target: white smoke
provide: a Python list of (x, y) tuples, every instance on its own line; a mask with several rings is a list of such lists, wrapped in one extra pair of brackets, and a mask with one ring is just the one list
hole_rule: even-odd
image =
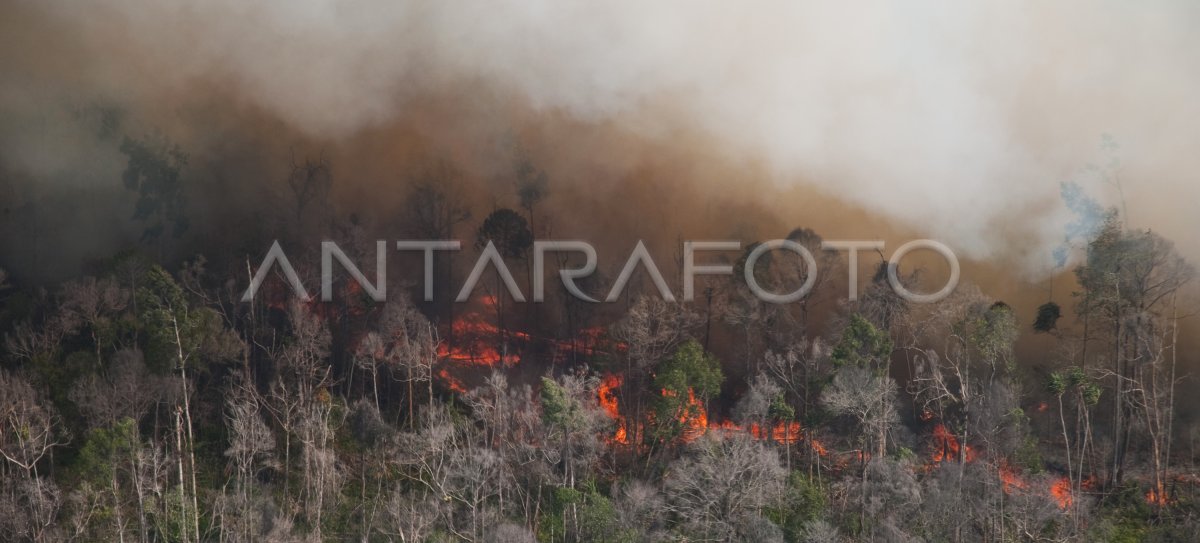
[(728, 155), (767, 164), (782, 183), (805, 183), (916, 228), (975, 258), (1001, 254), (1020, 259), (1026, 272), (1049, 264), (1049, 248), (1060, 241), (1065, 210), (1057, 203), (1059, 184), (1099, 157), (1099, 142), (1107, 134), (1120, 143), (1120, 185), (1092, 185), (1127, 206), (1133, 225), (1163, 229), (1199, 255), (1200, 193), (1200, 34), (1194, 32), (1200, 9), (1195, 2), (854, 2), (605, 1), (508, 0), (495, 2), (332, 0), (167, 2), (115, 0), (82, 3), (63, 0), (28, 9), (49, 10), (61, 33), (91, 52), (77, 83), (125, 97), (162, 96), (201, 84), (229, 86), (252, 107), (263, 108), (312, 135), (350, 135), (403, 113), (408, 96), (466, 82), (521, 97), (535, 108), (588, 120), (618, 119), (650, 137), (669, 138), (680, 130), (697, 130), (721, 143)]

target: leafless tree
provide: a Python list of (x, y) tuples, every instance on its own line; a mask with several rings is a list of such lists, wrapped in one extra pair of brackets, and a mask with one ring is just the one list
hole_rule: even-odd
[(360, 340), (353, 353), (353, 360), (356, 366), (367, 373), (371, 383), (373, 399), (376, 409), (379, 409), (379, 389), (378, 380), (381, 368), (386, 363), (385, 352), (385, 345), (378, 332), (371, 331)]
[[(1112, 379), (1112, 449), (1109, 462), (1108, 484), (1120, 484), (1123, 480), (1133, 425), (1145, 416), (1145, 386), (1140, 384), (1145, 368), (1152, 368), (1166, 326), (1162, 323), (1174, 316), (1176, 293), (1195, 276), (1195, 269), (1174, 247), (1171, 242), (1154, 232), (1128, 229), (1115, 214), (1110, 214), (1089, 240), (1085, 264), (1075, 270), (1080, 289), (1076, 311), (1085, 321), (1084, 343), (1081, 350), (1082, 366), (1087, 367), (1088, 340), (1094, 338), (1106, 340), (1112, 369), (1107, 373)], [(1167, 400), (1173, 399), (1171, 382), (1163, 391)], [(1169, 423), (1163, 436), (1169, 434)]]
[(398, 490), (393, 492), (383, 505), (386, 521), (380, 528), (381, 533), (406, 543), (425, 541), (435, 527), (440, 516), (438, 503), (436, 499), (427, 493), (419, 494)]
[(239, 540), (248, 541), (253, 539), (260, 533), (259, 522), (252, 508), (254, 504), (257, 476), (260, 471), (271, 466), (275, 447), (275, 436), (264, 420), (261, 411), (262, 403), (251, 383), (235, 380), (226, 395), (225, 422), (229, 437), (229, 445), (224, 454), (229, 460), (233, 471), (234, 493), (230, 503), (252, 511), (231, 511), (232, 526), (221, 526), (222, 530)]
[(656, 488), (643, 481), (634, 479), (619, 486), (614, 493), (614, 503), (620, 523), (632, 530), (637, 541), (663, 541), (669, 539), (666, 526), (667, 506), (665, 499)]
[(665, 301), (659, 298), (648, 296), (642, 296), (635, 302), (626, 315), (612, 330), (614, 337), (628, 346), (628, 357), (638, 369), (645, 369), (661, 361), (683, 342), (691, 337), (691, 331), (699, 322), (698, 316), (685, 305)]
[(28, 362), (38, 360), (48, 360), (58, 355), (64, 339), (77, 331), (80, 322), (76, 314), (69, 311), (58, 310), (49, 312), (39, 323), (27, 322), (16, 324), (11, 332), (5, 334), (5, 349), (17, 359)]
[(1011, 373), (1014, 358), (1013, 349), (1017, 335), (1016, 322), (1011, 309), (1005, 304), (988, 300), (975, 286), (962, 286), (948, 298), (907, 316), (905, 325), (909, 340), (902, 346), (905, 352), (915, 357), (914, 377), (909, 384), (909, 390), (927, 413), (932, 413), (954, 430), (961, 445), (959, 461), (964, 461), (971, 438), (968, 432), (975, 416), (971, 409), (984, 400), (979, 396), (998, 382), (1006, 381)]
[(303, 446), (302, 494), (304, 507), (302, 509), (313, 536), (319, 540), (322, 536), (322, 526), (329, 509), (335, 505), (340, 497), (341, 489), (345, 482), (345, 470), (338, 458), (333, 445), (334, 434), (342, 421), (335, 416), (331, 404), (328, 400), (318, 399), (302, 415), (299, 427), (298, 437)]
[(105, 342), (101, 338), (110, 334), (109, 327), (114, 314), (125, 309), (131, 297), (129, 291), (123, 288), (113, 279), (97, 279), (93, 277), (86, 277), (82, 279), (66, 283), (62, 288), (60, 295), (63, 310), (73, 313), (78, 320), (87, 327), (94, 347), (97, 365), (102, 365)]
[[(284, 469), (289, 469), (293, 438), (301, 444), (301, 471), (300, 508), (314, 537), (320, 538), (322, 525), (330, 501), (336, 500), (344, 480), (344, 474), (333, 448), (334, 434), (343, 421), (344, 411), (334, 409), (334, 399), (330, 391), (333, 382), (329, 362), (330, 334), (324, 323), (317, 317), (308, 313), (301, 303), (294, 301), (289, 311), (292, 341), (279, 352), (276, 382), (272, 384), (266, 404), (268, 409), (285, 434)], [(285, 482), (285, 499), (289, 499), (290, 491)]]
[(150, 374), (144, 364), (142, 352), (136, 349), (122, 349), (114, 354), (109, 369), (103, 374), (94, 374), (84, 377), (70, 393), (70, 397), (81, 409), (94, 427), (109, 427), (126, 418), (140, 422), (156, 403), (169, 399), (172, 391), (168, 379)]
[[(104, 513), (105, 500), (103, 498), (103, 493), (93, 488), (91, 484), (83, 482), (80, 487), (71, 492), (64, 501), (64, 508), (67, 512), (65, 526), (60, 529), (61, 534), (70, 540), (76, 540), (83, 539), (93, 527), (93, 521)], [(125, 526), (119, 519), (116, 527), (120, 540), (124, 541)], [(69, 527), (69, 532), (64, 531)]]
[(48, 479), (39, 476), (38, 465), (54, 448), (67, 444), (61, 433), (58, 413), (26, 379), (5, 371), (0, 373), (0, 453), (10, 466), (16, 469), (19, 477), (8, 477), (10, 485), (6, 488), (10, 506), (23, 521), (19, 531), (34, 541), (43, 541), (47, 536), (46, 531), (54, 524), (62, 499), (57, 487)]
[(440, 341), (437, 329), (405, 298), (389, 301), (383, 309), (378, 325), (382, 354), (388, 365), (396, 367), (399, 371), (393, 371), (392, 376), (406, 385), (406, 397), (407, 403), (406, 418), (410, 431), (415, 421), (415, 384), (425, 383), (427, 398), (431, 405), (434, 400), (433, 389), (433, 367), (437, 364)]
[(858, 424), (864, 440), (864, 449), (872, 451), (875, 458), (883, 457), (886, 453), (887, 435), (889, 430), (899, 419), (894, 405), (898, 387), (891, 377), (879, 374), (868, 368), (848, 366), (838, 370), (832, 381), (822, 394), (822, 402), (835, 414), (851, 416)]
[(668, 509), (677, 520), (682, 531), (693, 536), (697, 541), (724, 541), (741, 539), (739, 535), (745, 523), (759, 521), (763, 509), (776, 502), (782, 496), (786, 472), (777, 453), (743, 433), (710, 432), (692, 444), (686, 455), (669, 468), (665, 483)]
[(3, 493), (0, 497), (0, 536), (9, 541), (30, 541), (34, 542), (55, 541), (61, 538), (57, 523), (60, 511), (64, 501), (61, 491), (50, 478), (33, 477), (31, 478), (8, 478), (0, 484), (0, 489)]
[(0, 372), (0, 454), (11, 464), (19, 470), (26, 480), (38, 477), (37, 469), (39, 462), (49, 454), (52, 449), (67, 444), (61, 433), (59, 417), (56, 411), (26, 379), (8, 372)]
[[(300, 302), (294, 301), (289, 308), (292, 341), (273, 355), (276, 366), (276, 376), (269, 386), (265, 401), (265, 407), (282, 433), (284, 442), (282, 468), (285, 472), (291, 469), (293, 441), (300, 433), (305, 422), (311, 419), (311, 405), (321, 399), (328, 400), (328, 388), (331, 384), (330, 370), (327, 360), (330, 350), (331, 337), (328, 329), (317, 317), (310, 315)], [(284, 508), (290, 508), (292, 504), (291, 485), (286, 476), (284, 482)]]

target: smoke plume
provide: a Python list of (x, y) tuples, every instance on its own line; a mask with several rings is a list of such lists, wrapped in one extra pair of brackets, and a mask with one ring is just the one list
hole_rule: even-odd
[[(366, 196), (393, 181), (398, 166), (424, 150), (455, 155), (476, 178), (487, 179), (507, 167), (499, 141), (522, 140), (553, 171), (601, 193), (645, 166), (648, 152), (671, 154), (673, 188), (701, 187), (726, 192), (761, 190), (740, 198), (763, 206), (777, 195), (832, 201), (918, 234), (943, 240), (969, 259), (1002, 261), (1027, 278), (1047, 273), (1069, 217), (1059, 198), (1059, 182), (1076, 179), (1106, 203), (1124, 209), (1132, 226), (1159, 229), (1192, 256), (1200, 255), (1200, 200), (1196, 193), (1200, 138), (1200, 36), (1193, 31), (1200, 9), (1192, 2), (990, 2), (963, 4), (869, 2), (852, 7), (820, 2), (768, 2), (748, 6), (722, 2), (394, 2), (359, 0), (250, 3), (228, 0), (193, 3), (112, 0), (93, 2), (10, 2), (0, 9), (0, 66), (0, 158), (9, 202), (74, 203), (73, 221), (88, 221), (87, 209), (117, 198), (122, 159), (103, 138), (105, 126), (117, 122), (126, 131), (163, 133), (209, 163), (211, 178), (260, 176), (277, 180), (279, 166), (296, 147), (327, 150), (355, 188), (341, 189), (343, 198)], [(92, 228), (92, 245), (123, 238), (130, 227)], [(774, 207), (792, 224), (803, 205), (790, 201)], [(690, 181), (714, 163), (725, 178)], [(99, 227), (108, 214), (89, 219)]]

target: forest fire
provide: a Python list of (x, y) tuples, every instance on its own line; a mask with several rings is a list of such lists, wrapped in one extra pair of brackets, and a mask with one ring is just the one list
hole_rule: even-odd
[[(465, 392), (465, 386), (462, 378), (453, 376), (451, 370), (472, 371), (467, 368), (510, 368), (522, 362), (522, 353), (532, 348), (541, 347), (548, 349), (555, 363), (564, 363), (576, 355), (585, 357), (594, 356), (606, 348), (604, 327), (581, 328), (574, 337), (569, 339), (538, 338), (527, 332), (519, 330), (503, 329), (495, 324), (483, 313), (476, 311), (466, 313), (456, 318), (445, 335), (447, 339), (439, 344), (437, 352), (439, 358), (446, 365), (437, 374), (451, 391)], [(481, 301), (486, 308), (494, 308), (496, 304), (494, 296), (484, 296)], [(611, 348), (622, 348), (618, 343)]]
[[(678, 421), (682, 424), (682, 432), (679, 440), (684, 443), (689, 443), (704, 435), (708, 428), (708, 412), (695, 396), (693, 389), (689, 388), (687, 401), (677, 414)], [(664, 397), (674, 397), (674, 392), (664, 388), (660, 393)]]
[[(939, 423), (933, 429), (934, 450), (932, 456), (932, 463), (936, 464), (946, 461), (957, 461), (962, 454), (967, 462), (974, 462), (977, 458), (977, 452), (969, 446), (965, 447), (965, 451), (956, 438), (944, 425)], [(1003, 493), (1010, 494), (1020, 491), (1028, 491), (1031, 484), (1023, 478), (1019, 469), (1002, 459), (997, 470)], [(1072, 494), (1070, 480), (1066, 477), (1061, 477), (1049, 485), (1048, 492), (1049, 496), (1055, 500), (1060, 508), (1065, 510), (1072, 505), (1074, 498)]]
[(761, 424), (753, 423), (747, 426), (739, 425), (729, 420), (709, 422), (709, 429), (718, 429), (726, 431), (745, 432), (758, 439), (769, 439), (782, 444), (796, 443), (803, 439), (801, 424), (794, 421), (788, 422), (782, 421), (765, 430)]
[(768, 431), (764, 431), (756, 424), (751, 426), (751, 434), (761, 439), (768, 438), (780, 443), (794, 443), (800, 439), (800, 435), (801, 427), (799, 422), (779, 422)]
[(1166, 506), (1173, 502), (1165, 487), (1161, 483), (1149, 489), (1145, 495), (1146, 502), (1151, 505), (1160, 506)]
[(1015, 490), (1027, 489), (1028, 485), (1020, 476), (1017, 470), (1006, 462), (1002, 462), (999, 468), (999, 475), (1002, 483), (1002, 487), (1005, 493), (1010, 493)]
[(814, 452), (823, 457), (828, 456), (829, 452), (822, 442), (814, 438), (809, 440), (810, 446)]
[(972, 447), (966, 446), (964, 450), (955, 436), (946, 428), (944, 424), (939, 423), (934, 428), (932, 434), (934, 442), (934, 447), (932, 455), (932, 462), (937, 463), (949, 460), (956, 460), (963, 457), (967, 462), (974, 461), (976, 457), (976, 453)]
[(489, 322), (478, 313), (469, 313), (456, 319), (452, 324), (449, 339), (440, 343), (437, 349), (438, 358), (444, 365), (436, 374), (449, 390), (461, 394), (468, 391), (462, 376), (451, 370), (467, 371), (472, 367), (510, 367), (520, 362), (520, 355), (508, 351), (510, 343), (501, 339), (505, 337), (520, 339), (527, 337), (519, 332), (501, 333), (500, 328)]
[[(528, 342), (529, 335), (521, 331), (504, 330), (490, 322), (479, 313), (468, 313), (456, 319), (451, 326), (451, 341), (442, 343), (439, 347), (439, 356), (445, 359), (474, 365), (493, 366), (511, 366), (520, 362), (520, 356), (508, 350), (514, 348), (517, 341)], [(484, 304), (490, 306), (495, 305), (492, 297), (486, 297)]]
[(459, 394), (465, 394), (467, 390), (464, 384), (459, 380), (451, 375), (447, 368), (443, 368), (438, 372), (438, 376), (449, 390)]
[(1065, 509), (1069, 508), (1073, 503), (1074, 498), (1071, 492), (1071, 488), (1070, 479), (1063, 477), (1051, 484), (1050, 489), (1050, 495), (1057, 501), (1060, 508)]
[(599, 403), (609, 417), (618, 425), (611, 439), (612, 442), (624, 445), (628, 445), (629, 439), (625, 418), (620, 415), (618, 401), (616, 393), (622, 383), (622, 378), (614, 373), (603, 376), (598, 391)]
[(744, 10), (732, 3), (512, 2), (490, 7), (456, 2), (192, 2), (0, 2), (0, 232), (0, 541), (426, 541), (572, 543), (627, 541), (954, 541), (1083, 543), (1097, 540), (1180, 541), (1200, 534), (1200, 399), (1190, 392), (1200, 369), (1199, 153), (1200, 81), (1200, 13), (1187, 2), (954, 3), (937, 10), (848, 9), (835, 3), (781, 2)]
[[(678, 419), (684, 427), (679, 442), (690, 443), (712, 429), (728, 432), (745, 432), (757, 439), (770, 440), (783, 444), (797, 443), (804, 438), (800, 423), (793, 421), (782, 421), (767, 429), (756, 423), (745, 426), (737, 424), (730, 420), (714, 420), (709, 417), (708, 412), (695, 396), (694, 391), (689, 390), (688, 401)], [(616, 374), (604, 374), (598, 388), (597, 395), (599, 404), (609, 418), (617, 424), (613, 435), (607, 439), (612, 443), (628, 445), (630, 440), (626, 417), (621, 415), (617, 393), (623, 383), (623, 378)], [(829, 453), (815, 438), (812, 442), (812, 448), (823, 457)], [(669, 397), (671, 392), (663, 389), (660, 393)]]

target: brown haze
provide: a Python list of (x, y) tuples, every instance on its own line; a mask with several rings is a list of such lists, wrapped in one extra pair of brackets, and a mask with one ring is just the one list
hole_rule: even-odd
[[(645, 238), (662, 261), (675, 257), (678, 239), (783, 237), (792, 227), (809, 226), (828, 239), (886, 239), (891, 249), (916, 236), (942, 239), (966, 260), (964, 278), (1021, 307), (1024, 319), (1043, 300), (1069, 214), (1059, 198), (1059, 182), (1076, 180), (1097, 199), (1124, 210), (1131, 226), (1159, 230), (1193, 258), (1200, 256), (1200, 100), (1200, 37), (1192, 30), (1200, 10), (1189, 2), (1158, 2), (1152, 10), (1114, 3), (982, 3), (974, 7), (879, 3), (868, 9), (780, 1), (739, 9), (729, 2), (608, 2), (589, 5), (555, 2), (279, 2), (268, 5), (216, 0), (192, 5), (150, 1), (8, 2), (0, 10), (0, 196), (2, 265), (27, 279), (61, 276), (136, 241), (140, 228), (130, 220), (132, 198), (121, 185), (121, 136), (163, 135), (189, 153), (190, 242), (196, 251), (262, 251), (244, 244), (271, 238), (288, 225), (257, 219), (290, 204), (283, 183), (290, 160), (326, 156), (336, 177), (331, 206), (337, 214), (362, 216), (377, 235), (399, 238), (404, 187), (414, 171), (442, 159), (455, 165), (477, 221), (492, 206), (513, 206), (512, 156), (526, 152), (551, 178), (551, 194), (541, 207), (552, 237), (590, 239), (598, 244), (603, 272), (617, 266), (634, 239)], [(1065, 300), (1071, 285), (1059, 279), (1055, 299)]]

